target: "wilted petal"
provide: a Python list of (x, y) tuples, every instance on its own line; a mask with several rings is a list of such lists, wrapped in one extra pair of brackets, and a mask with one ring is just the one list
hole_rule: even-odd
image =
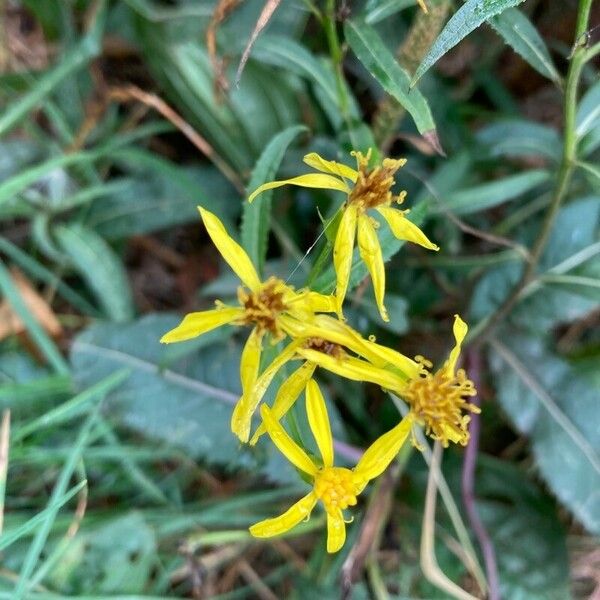
[(327, 189), (341, 191), (346, 193), (350, 193), (350, 189), (346, 183), (338, 178), (325, 174), (305, 174), (289, 179), (269, 182), (262, 185), (249, 195), (248, 201), (251, 202), (261, 193), (265, 191), (287, 185), (293, 185), (306, 188)]
[(333, 553), (338, 552), (344, 545), (346, 537), (346, 529), (342, 511), (338, 509), (335, 513), (327, 513), (327, 553)]
[(259, 289), (261, 285), (260, 279), (250, 259), (244, 250), (234, 239), (230, 237), (222, 223), (214, 214), (198, 206), (203, 221), (210, 237), (222, 256), (239, 278), (250, 290), (255, 291)]
[(389, 225), (392, 232), (395, 237), (401, 240), (405, 240), (422, 246), (428, 249), (435, 250), (439, 250), (438, 246), (429, 240), (419, 227), (407, 219), (401, 210), (396, 209), (389, 207), (382, 206), (375, 208), (385, 219)]
[(306, 408), (310, 427), (322, 457), (324, 467), (332, 467), (334, 459), (333, 442), (330, 423), (324, 398), (317, 382), (311, 379), (307, 384), (306, 389)]
[(199, 336), (218, 327), (234, 321), (243, 314), (243, 309), (235, 307), (225, 307), (212, 310), (191, 313), (185, 316), (179, 325), (162, 336), (160, 342), (165, 344), (188, 340)]
[(318, 153), (310, 153), (304, 156), (303, 161), (308, 165), (320, 171), (345, 178), (355, 183), (359, 173), (354, 169), (344, 164), (334, 161), (323, 159)]
[(452, 376), (454, 376), (457, 362), (460, 354), (462, 343), (468, 332), (468, 325), (461, 319), (459, 315), (455, 315), (455, 318), (453, 328), (453, 332), (455, 339), (455, 345), (451, 352), (447, 361), (444, 366), (444, 369)]
[(379, 311), (382, 319), (387, 322), (389, 318), (384, 305), (385, 283), (385, 270), (381, 247), (371, 220), (367, 215), (361, 214), (358, 219), (358, 245), (361, 258), (365, 263), (371, 276), (377, 305)]
[(347, 290), (352, 262), (357, 219), (357, 209), (355, 205), (350, 204), (344, 208), (344, 212), (340, 221), (334, 244), (333, 257), (337, 283), (336, 287), (337, 311), (340, 316), (342, 315), (342, 306)]
[(260, 538), (266, 538), (279, 535), (288, 531), (305, 519), (309, 517), (317, 501), (315, 494), (311, 492), (296, 503), (280, 516), (259, 522), (249, 528), (250, 533), (255, 537)]
[(279, 421), (272, 415), (269, 407), (263, 404), (260, 412), (267, 432), (272, 441), (287, 459), (296, 467), (309, 475), (313, 476), (319, 471), (317, 467), (300, 446), (296, 444), (283, 428)]

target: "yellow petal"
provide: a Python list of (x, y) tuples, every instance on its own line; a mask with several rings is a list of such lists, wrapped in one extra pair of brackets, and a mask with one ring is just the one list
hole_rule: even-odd
[(428, 13), (428, 10), (424, 0), (417, 0), (418, 3), (424, 13)]
[(375, 366), (365, 361), (349, 356), (342, 359), (339, 359), (324, 353), (310, 349), (302, 349), (297, 350), (299, 355), (334, 373), (352, 380), (370, 382), (377, 384), (387, 389), (396, 390), (404, 388), (405, 384), (403, 379), (389, 371)]
[(249, 528), (250, 533), (255, 537), (260, 538), (266, 538), (282, 534), (288, 531), (294, 527), (299, 523), (309, 517), (317, 501), (316, 495), (312, 491), (291, 507), (286, 512), (279, 516), (274, 518), (264, 520), (254, 525)]
[(282, 426), (272, 414), (268, 406), (262, 404), (260, 412), (267, 432), (273, 442), (286, 458), (296, 467), (309, 475), (313, 476), (317, 473), (318, 469), (301, 447), (296, 444), (283, 428)]
[(191, 313), (185, 316), (181, 323), (176, 327), (163, 335), (159, 342), (166, 344), (188, 340), (194, 338), (225, 324), (230, 323), (240, 317), (243, 313), (242, 308), (232, 307), (225, 307), (212, 310)]
[(303, 157), (304, 163), (320, 171), (345, 178), (350, 180), (355, 183), (359, 173), (354, 169), (344, 164), (334, 161), (323, 159), (318, 153), (309, 153)]
[(382, 319), (387, 322), (389, 318), (384, 305), (385, 283), (385, 268), (381, 248), (374, 228), (370, 218), (363, 214), (358, 217), (358, 245), (361, 258), (365, 263), (371, 276), (377, 305)]
[(461, 319), (459, 315), (455, 315), (455, 318), (453, 328), (453, 332), (455, 339), (455, 345), (450, 354), (448, 359), (443, 367), (453, 376), (455, 371), (457, 362), (460, 354), (462, 343), (467, 334), (468, 328), (467, 324)]
[(302, 175), (289, 179), (269, 182), (262, 185), (249, 195), (248, 201), (251, 202), (261, 193), (265, 191), (287, 185), (294, 185), (307, 188), (326, 189), (341, 191), (346, 193), (350, 193), (350, 189), (346, 183), (338, 178), (329, 175), (316, 173), (318, 174), (308, 174)]
[(249, 289), (254, 291), (260, 288), (261, 282), (255, 269), (249, 257), (240, 245), (230, 237), (222, 223), (214, 214), (198, 206), (203, 221), (210, 237), (222, 256), (239, 278)]
[[(285, 415), (305, 388), (307, 383), (312, 376), (316, 368), (315, 364), (305, 362), (285, 380), (278, 391), (274, 402), (271, 408), (271, 413), (278, 421)], [(266, 432), (265, 426), (262, 422), (255, 432), (249, 443), (254, 446), (260, 437)]]
[(332, 295), (326, 295), (312, 291), (308, 291), (295, 294), (297, 295), (290, 300), (286, 302), (289, 307), (288, 312), (292, 312), (296, 309), (305, 312), (313, 313), (324, 312), (335, 312), (337, 308), (336, 298)]
[(329, 419), (324, 398), (318, 385), (312, 378), (307, 384), (306, 389), (306, 408), (310, 427), (322, 457), (324, 467), (332, 467), (334, 459), (333, 441)]
[(232, 432), (244, 443), (248, 441), (251, 427), (251, 418), (277, 371), (289, 360), (293, 357), (298, 347), (303, 341), (297, 340), (288, 345), (265, 370), (258, 378), (250, 389), (245, 393), (241, 397), (234, 409), (231, 420), (231, 426)]
[(396, 427), (379, 437), (365, 452), (359, 461), (354, 470), (357, 481), (364, 487), (368, 482), (382, 473), (395, 457), (410, 434), (413, 423), (413, 417), (410, 412), (406, 417), (404, 417)]
[(350, 204), (344, 208), (344, 212), (340, 221), (336, 237), (334, 244), (333, 257), (337, 283), (336, 288), (337, 311), (340, 318), (342, 314), (342, 306), (347, 290), (352, 262), (354, 242), (356, 233), (357, 209), (355, 205)]
[(333, 553), (338, 552), (344, 545), (346, 537), (346, 528), (342, 512), (339, 508), (334, 514), (330, 513), (327, 514), (327, 553)]
[(439, 247), (428, 239), (426, 235), (422, 232), (420, 228), (406, 218), (402, 211), (389, 207), (381, 206), (376, 209), (385, 219), (389, 225), (392, 232), (396, 238), (418, 244), (428, 249), (438, 251)]
[(240, 375), (242, 392), (245, 396), (250, 391), (256, 382), (258, 376), (262, 347), (262, 335), (259, 331), (259, 329), (255, 327), (248, 338), (243, 350), (240, 361)]

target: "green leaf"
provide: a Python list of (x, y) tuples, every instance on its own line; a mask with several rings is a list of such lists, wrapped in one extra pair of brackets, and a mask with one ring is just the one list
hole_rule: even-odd
[(458, 215), (470, 214), (495, 207), (508, 201), (516, 199), (550, 179), (550, 172), (543, 170), (532, 170), (466, 189), (456, 191), (449, 194), (443, 206), (436, 207), (435, 212), (440, 213), (447, 209)]
[(597, 383), (548, 351), (539, 339), (527, 337), (505, 330), (502, 338), (508, 346), (494, 344), (491, 363), (495, 375), (499, 400), (516, 427), (530, 438), (534, 455), (541, 474), (557, 497), (569, 508), (591, 533), (600, 534), (600, 503), (596, 500), (600, 485), (600, 440), (596, 427), (600, 419), (600, 405), (597, 401), (599, 390)]
[[(262, 273), (266, 257), (268, 235), (270, 227), (272, 190), (268, 190), (257, 197), (251, 205), (244, 198), (242, 212), (241, 241), (252, 262), (257, 268), (259, 273)], [(284, 130), (275, 136), (269, 143), (258, 160), (253, 170), (247, 190), (249, 194), (264, 183), (273, 180), (288, 147), (299, 134), (308, 129), (302, 125), (297, 125)]]
[(379, 2), (368, 1), (365, 11), (365, 22), (370, 25), (373, 25), (402, 10), (408, 7), (414, 6), (417, 3), (416, 0), (383, 0)]
[(435, 133), (435, 124), (427, 100), (418, 90), (409, 90), (410, 77), (397, 62), (375, 30), (364, 22), (354, 21), (346, 21), (344, 28), (346, 39), (354, 52), (363, 65), (388, 93), (394, 97), (412, 116), (420, 134)]
[(600, 124), (600, 80), (591, 86), (583, 97), (578, 107), (576, 117), (576, 124), (575, 133), (578, 138), (582, 137)]
[(534, 68), (538, 72), (556, 83), (560, 83), (561, 78), (554, 65), (546, 45), (544, 41), (531, 21), (518, 9), (509, 8), (501, 14), (491, 18), (489, 23), (504, 39), (507, 44)]
[(124, 265), (119, 258), (105, 241), (92, 230), (81, 225), (74, 224), (57, 226), (54, 231), (56, 238), (62, 249), (69, 257), (82, 278), (86, 281), (90, 289), (94, 293), (107, 316), (112, 320), (121, 322), (130, 320), (135, 313), (132, 295)]
[(411, 84), (414, 85), (440, 58), (461, 41), (465, 37), (484, 22), (501, 13), (506, 9), (516, 6), (525, 0), (467, 0), (450, 19), (438, 37), (417, 69)]

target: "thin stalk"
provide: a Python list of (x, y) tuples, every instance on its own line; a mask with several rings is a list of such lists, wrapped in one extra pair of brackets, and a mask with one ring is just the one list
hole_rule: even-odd
[(349, 122), (349, 104), (343, 71), (343, 53), (337, 32), (336, 25), (336, 19), (335, 0), (327, 0), (326, 9), (324, 16), (323, 22), (336, 77), (336, 85), (341, 113), (345, 120)]
[(581, 0), (579, 4), (574, 46), (566, 81), (564, 103), (564, 139), (562, 156), (551, 201), (540, 230), (530, 253), (530, 259), (524, 268), (522, 276), (502, 305), (487, 320), (483, 321), (472, 330), (469, 342), (479, 344), (487, 339), (497, 325), (507, 316), (518, 301), (522, 290), (534, 277), (537, 266), (548, 241), (558, 213), (566, 196), (576, 162), (577, 142), (575, 131), (577, 103), (577, 93), (581, 74), (587, 58), (586, 37), (592, 0)]

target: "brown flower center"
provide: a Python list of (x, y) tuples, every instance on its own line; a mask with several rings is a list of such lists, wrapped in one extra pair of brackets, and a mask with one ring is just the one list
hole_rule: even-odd
[(345, 509), (349, 506), (353, 506), (357, 504), (356, 493), (356, 488), (352, 471), (348, 469), (340, 467), (328, 467), (320, 470), (315, 477), (314, 484), (314, 491), (316, 496), (323, 502), (325, 509), (328, 513), (337, 512), (338, 509)]
[(318, 337), (312, 337), (307, 339), (305, 344), (305, 348), (314, 350), (332, 356), (337, 359), (343, 359), (347, 354), (343, 347), (337, 344)]
[(238, 298), (245, 311), (240, 324), (254, 325), (264, 332), (268, 331), (277, 339), (281, 338), (283, 334), (278, 326), (277, 319), (278, 315), (287, 310), (287, 306), (283, 299), (286, 287), (282, 280), (272, 277), (265, 282), (260, 290), (256, 292), (248, 292), (242, 287), (238, 288)]
[(371, 169), (368, 165), (370, 152), (365, 156), (356, 151), (358, 167), (358, 176), (347, 202), (356, 204), (364, 210), (382, 205), (390, 205), (394, 200), (400, 204), (404, 200), (405, 192), (400, 193), (397, 197), (393, 197), (392, 190), (395, 183), (394, 176), (397, 170), (406, 163), (406, 159), (393, 159), (387, 158), (383, 160), (382, 164)]
[(464, 415), (462, 411), (469, 411), (473, 413), (479, 413), (481, 409), (465, 400), (477, 394), (472, 381), (468, 379), (464, 370), (459, 368), (454, 375), (443, 368), (432, 374), (430, 371), (433, 364), (419, 355), (416, 359), (423, 367), (420, 377), (411, 380), (402, 394), (421, 424), (425, 425), (426, 433), (447, 447), (449, 441), (466, 445), (469, 439), (468, 426), (470, 415)]

